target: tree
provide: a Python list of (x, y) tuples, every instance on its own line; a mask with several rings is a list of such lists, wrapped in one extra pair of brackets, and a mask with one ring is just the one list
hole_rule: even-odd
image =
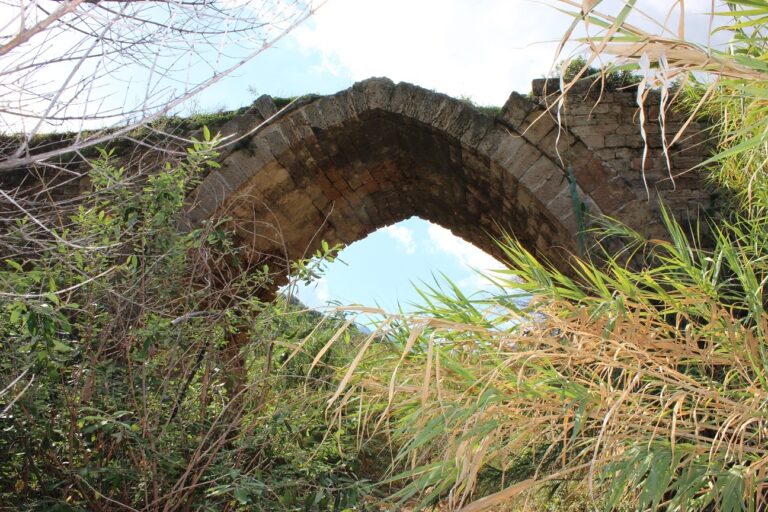
[[(61, 240), (57, 233), (71, 223), (71, 211), (76, 201), (61, 199), (79, 194), (83, 180), (99, 147), (121, 145), (117, 155), (126, 170), (122, 187), (128, 180), (137, 182), (168, 164), (175, 165), (191, 144), (189, 130), (164, 121), (202, 90), (216, 83), (265, 50), (313, 13), (325, 0), (104, 0), (22, 1), (0, 0), (0, 142), (0, 235), (4, 258), (40, 253)], [(18, 221), (25, 223), (25, 236), (10, 240), (4, 227)], [(58, 187), (69, 187), (66, 194), (50, 191)]]
[[(36, 0), (17, 2), (3, 0), (0, 9), (0, 131), (20, 136), (5, 138), (0, 147), (0, 171), (33, 164), (46, 165), (47, 160), (98, 145), (127, 134), (136, 128), (171, 112), (201, 91), (220, 80), (265, 50), (313, 13), (324, 2), (309, 0), (127, 0), (72, 0), (54, 1)], [(54, 145), (36, 143), (36, 135), (54, 129), (72, 132)]]
[[(354, 422), (330, 422), (324, 413), (327, 388), (336, 384), (334, 366), (345, 364), (362, 335), (354, 329), (345, 343), (325, 350), (327, 340), (346, 320), (340, 315), (326, 317), (280, 298), (266, 303), (258, 297), (270, 278), (261, 269), (242, 266), (227, 275), (228, 266), (244, 261), (240, 249), (224, 225), (213, 223), (194, 230), (178, 230), (188, 191), (195, 186), (207, 166), (216, 165), (218, 139), (204, 129), (203, 138), (188, 149), (186, 157), (132, 187), (113, 152), (104, 150), (91, 164), (92, 193), (80, 201), (69, 227), (48, 244), (48, 249), (0, 261), (0, 463), (0, 510), (201, 510), (334, 510), (361, 505), (370, 487), (358, 476), (361, 466), (354, 458)], [(233, 351), (228, 339), (233, 332), (242, 332), (249, 342)], [(3, 239), (27, 236), (21, 224), (9, 228)], [(315, 265), (305, 261), (299, 266), (307, 272)], [(231, 386), (234, 374), (239, 373), (237, 386)], [(301, 342), (305, 350), (293, 350)]]

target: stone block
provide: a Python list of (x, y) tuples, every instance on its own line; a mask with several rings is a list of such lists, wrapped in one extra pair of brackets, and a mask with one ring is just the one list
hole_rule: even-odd
[(638, 199), (637, 194), (629, 187), (627, 182), (621, 178), (617, 177), (597, 188), (590, 194), (600, 208), (601, 211), (607, 215), (612, 216), (619, 210), (629, 203)]
[[(559, 187), (554, 183), (558, 183), (563, 177), (563, 171), (555, 165), (548, 156), (542, 155), (538, 160), (528, 167), (526, 171), (520, 178), (520, 184), (525, 187), (532, 193), (538, 197), (540, 192), (550, 191)], [(555, 196), (548, 194), (547, 200)], [(542, 200), (543, 203), (547, 202)]]
[(467, 106), (455, 99), (451, 99), (441, 103), (441, 104), (437, 113), (436, 114), (432, 125), (435, 129), (446, 132), (458, 139), (460, 135), (455, 135), (455, 130), (451, 128), (454, 127), (460, 115)]
[(415, 120), (428, 126), (432, 126), (439, 113), (442, 109), (445, 103), (451, 99), (448, 96), (432, 93), (420, 88), (416, 97), (416, 102), (410, 114)]
[(314, 135), (304, 116), (298, 115), (289, 115), (280, 120), (278, 125), (283, 135), (288, 141), (290, 146), (293, 147), (307, 142), (314, 141)]
[(550, 113), (546, 111), (536, 110), (531, 112), (521, 125), (521, 134), (524, 139), (535, 145), (551, 131), (557, 129), (557, 125), (553, 120)]
[(305, 192), (310, 198), (315, 208), (320, 212), (324, 212), (331, 203), (332, 199), (328, 197), (323, 188), (319, 186), (311, 186), (303, 188)]
[[(488, 147), (481, 145), (479, 149), (480, 152), (489, 154), (490, 161), (502, 164), (511, 161), (524, 146), (528, 144), (520, 135), (513, 133), (505, 133), (500, 130), (495, 130), (501, 133), (497, 141)], [(487, 136), (486, 140), (490, 139)]]
[(535, 107), (535, 103), (528, 98), (516, 92), (512, 92), (508, 99), (505, 103), (498, 118), (504, 123), (515, 129), (519, 128), (522, 123), (528, 115)]
[(341, 197), (341, 193), (327, 177), (323, 175), (318, 175), (315, 180), (315, 183), (322, 191), (328, 202), (332, 202), (336, 200)]
[(353, 190), (357, 190), (363, 186), (367, 183), (373, 182), (373, 179), (366, 169), (362, 168), (352, 168), (347, 179), (348, 183)]
[(527, 143), (520, 146), (514, 153), (510, 153), (508, 159), (500, 162), (500, 166), (506, 170), (505, 179), (508, 176), (514, 179), (518, 179), (524, 175), (535, 162), (542, 158), (547, 158), (539, 149), (532, 145)]
[(639, 125), (631, 124), (622, 124), (615, 128), (614, 133), (619, 135), (634, 136), (639, 136), (640, 132), (640, 128)]
[(489, 166), (489, 161), (482, 156), (478, 155), (476, 151), (470, 148), (462, 148), (462, 164), (461, 169), (464, 175), (485, 174)]
[(560, 83), (559, 79), (534, 79), (532, 82), (532, 95), (541, 98), (560, 94)]
[(353, 84), (353, 91), (358, 91), (364, 94), (367, 100), (368, 109), (381, 109), (385, 110), (389, 109), (391, 98), (395, 85), (392, 81), (386, 78), (373, 78)]
[(313, 132), (316, 134), (320, 131), (324, 130), (328, 125), (316, 101), (304, 106), (301, 111), (306, 120), (307, 124), (311, 127)]
[(460, 139), (461, 143), (472, 148), (476, 148), (485, 137), (494, 127), (494, 122), (489, 118), (470, 109), (467, 113), (469, 120), (467, 127), (464, 130)]
[(606, 213), (600, 208), (600, 207), (592, 196), (591, 194), (585, 194), (581, 196), (581, 200), (584, 206), (588, 219), (588, 226), (593, 221), (589, 218), (596, 218)]
[(597, 158), (588, 150), (584, 146), (579, 144), (572, 149), (571, 158), (571, 164), (574, 176), (578, 184), (585, 192), (589, 193), (610, 180), (616, 174), (606, 167), (603, 160)]
[(353, 89), (349, 89), (344, 96), (340, 98), (347, 103), (351, 112), (358, 118), (361, 114), (369, 110), (367, 99), (364, 93), (358, 90)]
[(318, 106), (326, 123), (326, 128), (337, 127), (342, 126), (356, 116), (352, 111), (347, 101), (341, 96), (323, 97), (317, 101)]
[(255, 175), (259, 168), (252, 164), (266, 163), (267, 159), (255, 162), (248, 153), (240, 151), (233, 153), (222, 162), (221, 168), (217, 171), (212, 172), (206, 179), (222, 179), (228, 184), (228, 188), (233, 191), (238, 189)]
[(595, 133), (580, 136), (581, 141), (588, 147), (591, 149), (599, 149), (605, 147), (605, 136), (601, 134)]
[(556, 129), (549, 132), (537, 145), (540, 151), (549, 157), (563, 167), (565, 167), (565, 162), (568, 158), (570, 146), (576, 142), (576, 140), (573, 135), (564, 129)]
[[(596, 117), (605, 118), (604, 114), (616, 114), (620, 113), (622, 109), (621, 106), (610, 101), (601, 100), (590, 109), (592, 113), (596, 115)], [(616, 117), (615, 115), (610, 117)]]
[(273, 203), (278, 211), (284, 212), (287, 218), (295, 220), (305, 219), (309, 217), (315, 217), (319, 214), (310, 196), (300, 189), (289, 191), (283, 194)]
[(502, 125), (494, 123), (486, 133), (482, 140), (477, 144), (476, 149), (478, 154), (483, 156), (489, 160), (491, 159), (493, 154), (499, 146), (503, 144), (505, 140), (511, 137), (509, 129)]
[(448, 135), (464, 143), (464, 135), (469, 129), (476, 130), (473, 125), (480, 115), (467, 105), (461, 102), (458, 102), (451, 123), (443, 128)]
[(568, 189), (569, 185), (564, 173), (557, 165), (553, 164), (554, 170), (553, 174), (535, 191), (537, 197), (542, 204), (546, 205), (553, 201), (558, 196)]
[(259, 114), (265, 120), (269, 118), (275, 114), (278, 110), (271, 96), (267, 95), (262, 95), (254, 101), (252, 106)]
[(259, 135), (259, 139), (264, 141), (268, 144), (271, 154), (277, 157), (290, 149), (291, 145), (281, 128), (280, 123), (266, 127)]
[(392, 92), (390, 103), (388, 110), (405, 116), (412, 117), (416, 108), (416, 104), (420, 99), (418, 93), (421, 88), (408, 83), (401, 82), (396, 84)]
[(627, 137), (623, 135), (614, 134), (610, 134), (605, 136), (604, 141), (604, 147), (608, 148), (625, 147), (628, 143)]
[(576, 215), (572, 208), (566, 210), (557, 218), (562, 227), (564, 231), (570, 234), (573, 239), (574, 245), (578, 246), (578, 242), (579, 224)]
[(213, 185), (208, 184), (204, 181), (196, 190), (188, 200), (189, 205), (186, 214), (191, 225), (198, 225), (211, 216), (217, 209), (223, 201), (223, 198), (219, 198), (215, 192)]
[(584, 114), (574, 115), (569, 113), (565, 118), (566, 123), (569, 129), (573, 130), (575, 132), (593, 131), (597, 127), (601, 127), (603, 124), (603, 119), (598, 115), (586, 113)]
[(267, 200), (277, 200), (283, 195), (297, 189), (287, 169), (275, 162), (262, 169), (255, 175), (250, 184)]

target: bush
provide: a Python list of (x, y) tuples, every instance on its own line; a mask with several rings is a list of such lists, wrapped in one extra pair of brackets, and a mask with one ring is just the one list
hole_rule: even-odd
[[(268, 268), (244, 268), (239, 249), (219, 220), (189, 232), (179, 229), (186, 195), (205, 167), (216, 167), (216, 139), (205, 129), (205, 140), (195, 143), (184, 160), (170, 162), (160, 171), (141, 179), (118, 166), (115, 152), (103, 151), (89, 174), (94, 190), (60, 226), (42, 231), (27, 218), (20, 218), (3, 237), (9, 252), (0, 272), (0, 388), (5, 401), (0, 418), (0, 502), (5, 507), (28, 510), (120, 510), (130, 507), (146, 510), (339, 510), (360, 504), (368, 491), (355, 463), (354, 424), (343, 420), (330, 425), (324, 415), (324, 391), (333, 377), (328, 365), (343, 363), (346, 349), (339, 345), (325, 354), (307, 392), (303, 392), (306, 362), (314, 353), (298, 354), (290, 364), (280, 365), (288, 348), (306, 337), (314, 351), (345, 319), (337, 317), (322, 318), (282, 299), (267, 303), (258, 298), (271, 286)], [(358, 338), (347, 336), (350, 346)]]

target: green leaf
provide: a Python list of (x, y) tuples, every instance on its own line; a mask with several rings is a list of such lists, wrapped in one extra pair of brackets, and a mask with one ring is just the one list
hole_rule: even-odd
[(650, 506), (650, 510), (657, 510), (658, 505), (661, 501), (672, 477), (672, 469), (671, 465), (672, 459), (671, 452), (668, 447), (660, 446), (657, 445), (653, 447), (656, 451), (652, 452), (652, 459), (651, 466), (639, 499), (641, 508), (645, 507), (646, 505)]
[(7, 259), (3, 261), (5, 261), (7, 265), (20, 272), (23, 271), (23, 267), (19, 263), (9, 259)]
[(57, 340), (53, 340), (53, 349), (58, 352), (64, 353), (69, 352), (73, 350), (73, 348)]
[(246, 504), (250, 503), (250, 496), (247, 490), (243, 487), (237, 487), (233, 493), (234, 498), (242, 505), (246, 505)]

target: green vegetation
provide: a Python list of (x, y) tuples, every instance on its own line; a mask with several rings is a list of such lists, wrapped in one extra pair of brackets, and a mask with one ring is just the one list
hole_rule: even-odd
[[(139, 184), (129, 182), (111, 152), (102, 151), (90, 174), (95, 192), (78, 207), (61, 229), (41, 234), (28, 218), (19, 219), (4, 237), (6, 255), (0, 275), (0, 412), (0, 508), (24, 510), (118, 510), (126, 506), (148, 510), (341, 510), (360, 503), (369, 487), (357, 472), (363, 469), (354, 447), (355, 419), (329, 422), (323, 411), (328, 387), (335, 384), (333, 368), (346, 363), (361, 334), (353, 327), (315, 362), (311, 380), (308, 371), (317, 351), (346, 320), (341, 315), (323, 318), (281, 298), (267, 303), (258, 298), (269, 283), (268, 268), (243, 268), (239, 251), (219, 222), (187, 233), (178, 230), (179, 215), (187, 193), (205, 167), (215, 166), (216, 142), (205, 129), (205, 140), (195, 143), (186, 157)], [(302, 340), (309, 353), (292, 349)], [(329, 247), (320, 260), (333, 257)]]
[(475, 102), (471, 97), (467, 96), (462, 96), (458, 99), (462, 102), (474, 108), (483, 114), (490, 117), (495, 117), (501, 113), (502, 107), (498, 106), (490, 105), (480, 105)]
[(275, 105), (278, 109), (282, 109), (298, 99), (298, 97), (273, 97), (272, 99)]
[[(115, 149), (118, 155), (125, 154), (136, 148), (138, 140), (146, 146), (163, 146), (169, 142), (169, 136), (187, 136), (191, 133), (200, 132), (205, 127), (214, 132), (220, 129), (229, 121), (248, 112), (251, 106), (245, 106), (237, 109), (195, 113), (187, 116), (171, 115), (161, 117), (132, 130), (122, 137), (112, 140), (108, 145), (111, 149)], [(95, 130), (85, 130), (78, 132), (65, 131), (60, 133), (55, 131), (36, 134), (29, 142), (31, 148), (40, 151), (50, 151), (68, 146), (76, 139), (80, 140), (102, 135), (106, 132)], [(0, 134), (0, 154), (9, 151), (22, 141), (23, 136), (19, 134)], [(271, 99), (279, 111), (300, 97), (276, 97)], [(81, 153), (88, 158), (99, 158), (99, 150), (95, 148), (87, 148)]]
[(569, 61), (561, 72), (563, 80), (567, 83), (581, 79), (599, 82), (606, 90), (617, 90), (639, 84), (641, 78), (635, 72), (635, 66), (621, 66), (615, 65), (602, 69), (589, 65), (586, 58), (582, 57), (577, 57)]

